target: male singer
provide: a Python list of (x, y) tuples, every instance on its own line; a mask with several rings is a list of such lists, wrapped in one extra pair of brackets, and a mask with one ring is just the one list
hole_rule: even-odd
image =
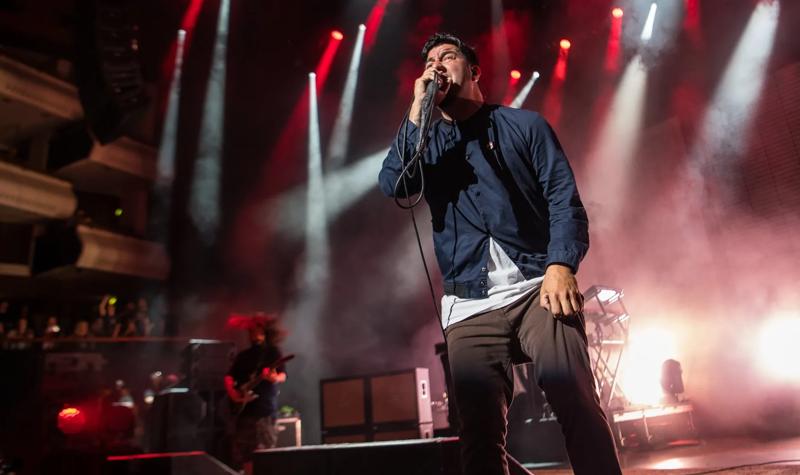
[[(418, 142), (423, 100), (429, 83), (436, 80), (439, 85), (434, 100), (444, 117), (431, 125), (428, 147), (423, 157), (424, 195), (430, 207), (435, 251), (443, 279), (442, 317), (461, 425), (462, 461), (466, 475), (508, 474), (505, 446), (507, 408), (513, 397), (512, 364), (533, 360), (536, 379), (556, 413), (562, 427), (570, 460), (576, 474), (621, 474), (609, 425), (597, 399), (587, 348), (581, 296), (574, 274), (588, 249), (588, 221), (568, 162), (552, 129), (541, 116), (533, 112), (486, 104), (478, 84), (482, 72), (475, 51), (453, 35), (436, 33), (423, 46), (424, 71), (415, 83), (406, 136), (399, 136), (383, 164), (379, 177), (381, 190), (388, 196), (406, 196), (403, 183), (395, 188), (403, 166)], [(419, 172), (405, 180), (409, 196), (420, 192), (422, 182)], [(401, 159), (398, 143), (404, 141), (407, 154)]]

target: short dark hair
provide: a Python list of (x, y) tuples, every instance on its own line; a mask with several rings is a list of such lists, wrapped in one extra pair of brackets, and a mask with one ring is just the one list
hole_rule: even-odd
[(457, 47), (471, 65), (479, 65), (478, 58), (474, 48), (464, 42), (453, 34), (437, 32), (428, 39), (424, 45), (421, 54), (424, 62), (427, 60), (427, 56), (431, 49), (441, 44), (450, 44)]

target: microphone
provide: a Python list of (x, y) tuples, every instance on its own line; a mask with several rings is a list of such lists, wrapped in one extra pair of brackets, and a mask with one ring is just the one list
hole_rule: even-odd
[(434, 73), (434, 79), (427, 84), (426, 91), (421, 103), (420, 132), (417, 145), (417, 152), (420, 152), (424, 146), (424, 142), (427, 137), (427, 133), (430, 126), (430, 120), (432, 117), (435, 96), (439, 89), (438, 81), (439, 75), (435, 70)]

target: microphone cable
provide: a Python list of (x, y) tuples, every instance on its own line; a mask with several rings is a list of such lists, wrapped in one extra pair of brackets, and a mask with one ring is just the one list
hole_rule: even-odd
[[(433, 111), (431, 106), (427, 112), (427, 119), (424, 124), (424, 130), (419, 130), (421, 138), (417, 149), (407, 163), (403, 167), (394, 187), (394, 200), (397, 206), (409, 211), (418, 247), (425, 272), (434, 309), (437, 320), (437, 326), (441, 331), (446, 345), (446, 339), (438, 304), (426, 258), (425, 257), (418, 227), (415, 216), (414, 209), (420, 202), (424, 195), (425, 183), (422, 157), (426, 149)], [(398, 129), (395, 140), (395, 148), (399, 155), (401, 163), (405, 163), (406, 151), (406, 145), (408, 137), (408, 125), (411, 106), (410, 104)], [(408, 192), (408, 186), (406, 178), (413, 179), (419, 172), (420, 188), (417, 198), (413, 202)], [(398, 192), (401, 182), (404, 190), (403, 196), (407, 199), (407, 204), (403, 204), (399, 198)]]

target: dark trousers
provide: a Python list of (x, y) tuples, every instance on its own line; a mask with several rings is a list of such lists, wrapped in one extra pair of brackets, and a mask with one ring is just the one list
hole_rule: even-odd
[(277, 442), (278, 432), (275, 419), (271, 417), (252, 417), (244, 416), (238, 418), (235, 423), (235, 430), (233, 448), (233, 457), (235, 468), (241, 468), (244, 463), (252, 462), (252, 454), (254, 450), (274, 448)]
[(570, 461), (576, 474), (609, 475), (621, 473), (612, 435), (596, 394), (588, 353), (583, 315), (559, 319), (539, 305), (539, 291), (537, 290), (506, 307), (481, 314), (451, 325), (446, 330), (449, 360), (461, 424), (460, 437), (464, 475), (508, 475), (505, 446), (507, 409), (513, 398), (512, 364), (533, 361), (536, 380), (554, 411), (562, 428)]

